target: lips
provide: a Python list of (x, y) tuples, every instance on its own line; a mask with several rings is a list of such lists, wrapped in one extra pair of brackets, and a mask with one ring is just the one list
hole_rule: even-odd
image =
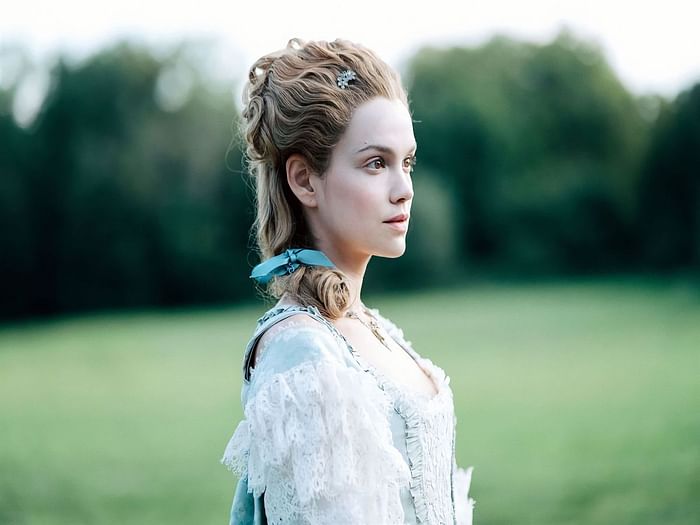
[(400, 223), (406, 221), (410, 217), (406, 214), (401, 214), (393, 217), (383, 222), (388, 223)]
[(409, 216), (406, 214), (400, 214), (382, 222), (386, 225), (393, 230), (402, 234), (405, 234), (408, 228), (408, 220)]

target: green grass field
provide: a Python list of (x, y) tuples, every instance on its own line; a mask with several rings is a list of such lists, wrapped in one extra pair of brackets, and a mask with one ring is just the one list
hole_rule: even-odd
[[(443, 367), (451, 377), (458, 417), (458, 464), (475, 466), (472, 493), (477, 501), (475, 524), (694, 525), (700, 523), (700, 291), (682, 284), (653, 281), (470, 287), (458, 290), (366, 299), (400, 325), (417, 350)], [(0, 524), (74, 525), (79, 524), (225, 524), (235, 481), (218, 460), (241, 414), (239, 366), (243, 349), (262, 307), (203, 311), (99, 315), (0, 328)]]

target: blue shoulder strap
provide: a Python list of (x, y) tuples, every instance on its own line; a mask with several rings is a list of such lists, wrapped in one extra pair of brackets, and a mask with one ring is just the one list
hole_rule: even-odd
[(256, 329), (246, 348), (243, 363), (243, 377), (246, 384), (250, 379), (250, 371), (253, 352), (263, 334), (270, 328), (279, 322), (293, 315), (301, 313), (306, 314), (312, 317), (328, 327), (335, 333), (337, 333), (334, 326), (330, 323), (322, 316), (317, 308), (313, 306), (307, 306), (291, 305), (284, 307), (278, 307), (269, 311), (262, 317), (258, 321)]

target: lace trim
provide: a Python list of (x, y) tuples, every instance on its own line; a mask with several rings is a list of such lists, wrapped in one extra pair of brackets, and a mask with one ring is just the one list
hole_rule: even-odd
[[(272, 346), (287, 343), (299, 334), (300, 331), (305, 330), (312, 334), (321, 332), (323, 336), (330, 335), (322, 329), (318, 322), (312, 320), (310, 316), (304, 315), (301, 319), (297, 319), (290, 317), (283, 320), (266, 330), (257, 345), (256, 356), (256, 366), (263, 361), (263, 356), (267, 354), (266, 350)], [(250, 379), (254, 376), (255, 367), (251, 366), (250, 371)]]
[(472, 473), (472, 466), (467, 469), (457, 468), (454, 477), (454, 487), (456, 495), (455, 499), (456, 525), (472, 525), (473, 515), (473, 510), (475, 502), (472, 498), (468, 496), (470, 488)]
[(377, 309), (370, 309), (390, 336), (407, 352), (435, 383), (437, 392), (433, 395), (402, 388), (375, 367), (368, 365), (333, 325), (332, 330), (339, 335), (353, 354), (360, 365), (373, 376), (379, 385), (393, 400), (394, 408), (405, 421), (407, 453), (411, 475), (409, 487), (419, 523), (430, 524), (455, 523), (455, 511), (453, 493), (452, 464), (454, 460), (454, 434), (455, 430), (452, 392), (449, 386), (450, 378), (429, 359), (421, 357), (413, 348), (411, 342), (406, 340), (402, 330), (389, 320), (381, 315)]
[(247, 420), (242, 420), (238, 425), (227, 445), (221, 461), (225, 466), (240, 478), (247, 477), (247, 471), (250, 443), (250, 437), (249, 428)]
[(409, 487), (419, 523), (431, 524), (454, 523), (454, 512), (451, 481), (453, 456), (454, 418), (452, 395), (448, 386), (450, 378), (443, 377), (437, 376), (438, 393), (429, 397), (399, 388), (396, 384), (383, 376), (378, 377), (382, 387), (394, 400), (394, 408), (405, 421), (406, 429), (406, 448), (411, 476)]
[[(406, 340), (401, 329), (380, 314), (376, 308), (371, 310), (391, 337), (410, 354), (434, 381), (437, 391), (435, 395), (425, 394), (401, 388), (375, 368), (366, 364), (340, 332), (313, 307), (287, 307), (274, 309), (261, 319), (261, 323), (285, 310), (312, 312), (317, 319), (327, 325), (338, 341), (344, 343), (359, 365), (373, 376), (377, 384), (393, 401), (394, 408), (406, 422), (406, 440), (410, 474), (409, 487), (419, 522), (428, 524), (437, 523), (452, 523), (457, 519), (458, 525), (470, 525), (474, 500), (468, 497), (471, 468), (466, 471), (452, 467), (454, 462), (455, 424), (452, 394), (449, 384), (450, 380), (441, 368), (433, 364), (431, 360), (420, 356), (413, 348), (411, 342)], [(449, 479), (451, 483), (445, 484), (444, 479)], [(449, 442), (451, 447), (444, 446)]]
[[(450, 379), (441, 368), (434, 364), (430, 359), (421, 357), (413, 348), (411, 342), (406, 340), (401, 329), (374, 309), (373, 313), (379, 319), (387, 333), (409, 353), (434, 381), (438, 390), (434, 397), (415, 394), (399, 388), (387, 378), (382, 378), (383, 388), (391, 392), (395, 400), (395, 406), (406, 422), (407, 453), (412, 477), (410, 489), (419, 523), (430, 524), (455, 523), (459, 525), (471, 525), (474, 500), (468, 497), (472, 469), (465, 470), (454, 467), (455, 421), (452, 392), (449, 386)], [(441, 480), (449, 479), (450, 483), (446, 486)], [(444, 447), (447, 442), (451, 443), (451, 447)]]
[(270, 343), (274, 341), (279, 334), (282, 334), (281, 337), (285, 337), (284, 332), (291, 328), (317, 329), (319, 323), (313, 320), (308, 315), (300, 314), (295, 317), (290, 317), (270, 327), (266, 332), (267, 336), (264, 341), (263, 347), (267, 347)]
[(402, 523), (404, 518), (399, 489), (409, 483), (410, 473), (401, 453), (393, 446), (388, 414), (392, 409), (391, 402), (371, 378), (361, 371), (326, 361), (313, 363), (307, 362), (266, 379), (248, 401), (244, 411), (247, 419), (239, 425), (224, 453), (223, 463), (236, 472), (247, 475), (248, 491), (259, 497), (264, 493), (268, 517), (276, 516), (275, 523)]

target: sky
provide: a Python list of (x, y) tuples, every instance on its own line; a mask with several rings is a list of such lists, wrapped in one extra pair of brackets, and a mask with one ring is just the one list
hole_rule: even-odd
[(378, 0), (308, 1), (251, 0), (245, 1), (198, 0), (194, 2), (155, 0), (84, 1), (0, 0), (0, 47), (10, 42), (25, 45), (38, 58), (48, 60), (60, 51), (79, 60), (118, 39), (129, 39), (165, 50), (183, 40), (214, 42), (218, 51), (212, 62), (222, 78), (241, 78), (249, 64), (262, 54), (284, 47), (289, 38), (322, 39), (347, 38), (367, 45), (399, 69), (417, 49), (424, 45), (478, 45), (497, 33), (528, 41), (547, 42), (564, 26), (578, 36), (596, 42), (603, 50), (609, 62), (627, 87), (637, 94), (654, 93), (670, 96), (700, 80), (700, 2), (687, 0), (641, 1), (617, 0), (493, 0), (478, 2), (469, 0), (385, 1)]

